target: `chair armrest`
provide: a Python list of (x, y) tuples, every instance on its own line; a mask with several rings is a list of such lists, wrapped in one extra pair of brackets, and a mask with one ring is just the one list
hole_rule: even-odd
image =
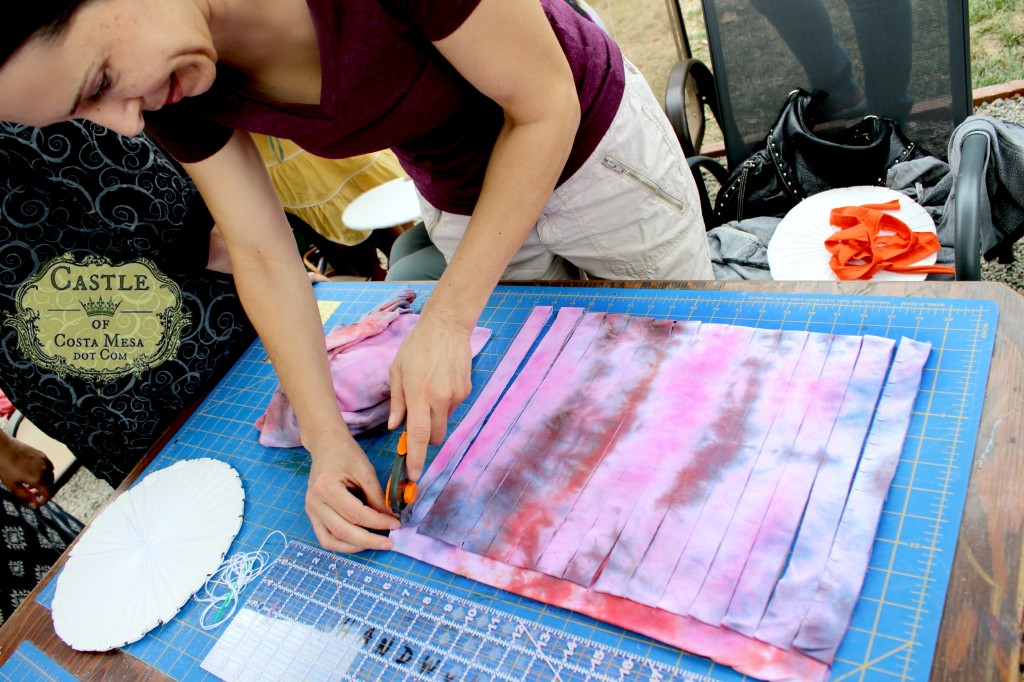
[(728, 178), (729, 172), (720, 162), (712, 158), (705, 156), (691, 156), (686, 159), (692, 171), (699, 168), (705, 168), (722, 186)]
[(728, 176), (728, 171), (717, 161), (707, 156), (692, 156), (687, 158), (687, 161), (696, 183), (700, 200), (702, 214), (706, 230), (716, 226), (713, 223), (714, 215), (707, 186), (700, 168), (706, 169), (713, 176), (720, 186), (723, 186)]
[(961, 143), (961, 159), (956, 180), (956, 193), (954, 211), (954, 252), (956, 280), (980, 280), (981, 272), (980, 216), (983, 204), (982, 193), (987, 191), (985, 180), (985, 169), (987, 164), (989, 151), (989, 137), (982, 132), (967, 134)]
[(717, 123), (719, 119), (719, 108), (716, 88), (713, 75), (704, 63), (696, 59), (691, 58), (675, 64), (670, 72), (665, 91), (665, 110), (684, 152), (684, 156), (691, 157), (698, 153), (704, 136), (705, 124), (704, 105), (708, 106)]

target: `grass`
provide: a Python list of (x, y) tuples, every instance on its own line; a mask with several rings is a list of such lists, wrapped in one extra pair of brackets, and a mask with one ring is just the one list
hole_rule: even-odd
[(1024, 0), (979, 0), (971, 3), (969, 13), (971, 31), (972, 77), (975, 87), (997, 84), (1013, 80), (1024, 78)]

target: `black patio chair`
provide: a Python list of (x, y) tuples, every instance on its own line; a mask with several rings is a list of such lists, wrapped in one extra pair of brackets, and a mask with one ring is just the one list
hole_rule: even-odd
[[(940, 158), (945, 158), (951, 133), (972, 111), (967, 0), (701, 0), (711, 58), (711, 69), (696, 59), (687, 59), (674, 65), (665, 92), (665, 108), (702, 190), (702, 207), (710, 220), (710, 202), (697, 168), (705, 168), (720, 183), (762, 143), (788, 93), (797, 88), (829, 91), (827, 120), (851, 122), (871, 113), (897, 120), (910, 138)], [(989, 147), (973, 136), (965, 143), (958, 180), (955, 243), (957, 279), (979, 279), (981, 261), (978, 220), (979, 198), (985, 187), (981, 173)], [(724, 136), (725, 164), (700, 154), (708, 110)]]

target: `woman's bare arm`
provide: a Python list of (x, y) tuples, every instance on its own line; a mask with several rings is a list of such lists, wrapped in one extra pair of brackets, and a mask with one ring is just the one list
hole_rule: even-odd
[[(256, 148), (247, 133), (236, 132), (223, 149), (204, 161), (186, 166), (214, 217), (226, 245), (239, 296), (264, 345), (299, 421), (303, 444), (313, 457), (305, 506), (319, 540), (325, 548), (340, 551), (357, 551), (367, 548), (390, 548), (390, 541), (365, 529), (396, 527), (398, 522), (386, 513), (383, 496), (374, 469), (349, 432), (338, 409), (328, 367), (323, 330), (315, 298), (282, 208)], [(365, 492), (369, 506), (362, 505), (347, 489), (358, 487)]]

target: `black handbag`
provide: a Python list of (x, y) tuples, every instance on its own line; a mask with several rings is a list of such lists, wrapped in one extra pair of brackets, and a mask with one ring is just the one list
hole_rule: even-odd
[(815, 133), (813, 127), (827, 93), (816, 91), (813, 95), (799, 89), (791, 92), (763, 145), (729, 175), (717, 197), (714, 212), (716, 226), (729, 221), (761, 216), (782, 217), (804, 198), (829, 189), (862, 185), (883, 185), (889, 169), (899, 162), (929, 156), (929, 152), (907, 138), (894, 120), (870, 115), (852, 127)]

